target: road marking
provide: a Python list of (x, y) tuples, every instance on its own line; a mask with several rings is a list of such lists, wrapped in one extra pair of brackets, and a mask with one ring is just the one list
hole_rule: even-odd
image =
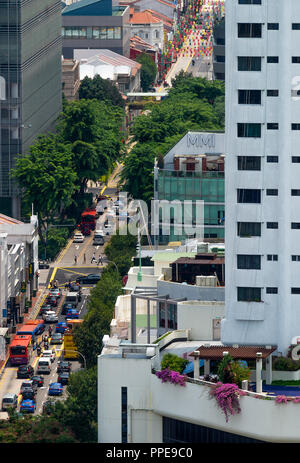
[(62, 259), (65, 254), (72, 244), (73, 242), (73, 238), (71, 238), (66, 246), (62, 251), (58, 257), (57, 261), (56, 259), (56, 264), (60, 264), (59, 263)]
[(53, 271), (50, 279), (49, 282), (48, 288), (52, 287), (51, 286), (51, 282), (52, 282), (57, 271), (58, 267), (55, 267)]
[(107, 187), (106, 184), (101, 191), (100, 194), (101, 195), (102, 195)]
[[(68, 268), (64, 268), (60, 267), (60, 269), (71, 273), (77, 274), (82, 276), (86, 276), (88, 274), (84, 273), (83, 273), (71, 270)], [(104, 266), (105, 265), (101, 265), (97, 266), (92, 267), (94, 268), (103, 268)], [(84, 268), (86, 267), (81, 267)]]
[(78, 262), (85, 251), (86, 253), (87, 248), (91, 243), (93, 239), (93, 235), (90, 236), (90, 237), (84, 245), (80, 253), (79, 252), (78, 260)]

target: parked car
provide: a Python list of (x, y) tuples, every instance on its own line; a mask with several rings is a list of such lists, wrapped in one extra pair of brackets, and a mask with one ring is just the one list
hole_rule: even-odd
[(70, 375), (70, 372), (64, 371), (63, 371), (59, 373), (58, 376), (57, 380), (60, 384), (64, 385), (68, 384)]
[(52, 311), (47, 311), (43, 316), (45, 323), (57, 323), (58, 321), (58, 316), (56, 312)]
[(64, 303), (62, 307), (61, 314), (64, 315), (66, 314), (69, 309), (75, 309), (76, 307), (76, 305), (71, 303)]
[(66, 314), (66, 320), (67, 318), (70, 319), (78, 319), (79, 317), (79, 313), (77, 309), (70, 309)]
[(84, 235), (80, 232), (76, 232), (74, 235), (73, 239), (73, 243), (83, 243), (84, 241)]
[(12, 393), (7, 393), (3, 396), (2, 401), (2, 409), (3, 411), (10, 407), (15, 408), (17, 407), (18, 396), (16, 394)]
[(17, 374), (17, 378), (31, 378), (34, 374), (34, 370), (32, 366), (30, 365), (20, 365), (18, 368)]
[(56, 382), (49, 384), (48, 395), (61, 395), (63, 391), (63, 388), (61, 383)]
[(51, 335), (51, 339), (50, 344), (62, 344), (63, 342), (63, 335), (61, 333), (57, 332), (55, 332), (55, 333)]
[(59, 333), (64, 334), (64, 333), (67, 328), (67, 323), (65, 322), (58, 322), (55, 328), (55, 333)]
[(38, 375), (34, 375), (31, 379), (33, 383), (34, 384), (38, 387), (42, 387), (44, 383), (44, 379), (43, 376)]
[(49, 267), (50, 267), (48, 262), (46, 261), (40, 260), (38, 264), (38, 268), (41, 269), (49, 269)]
[(88, 274), (88, 275), (79, 277), (75, 280), (80, 284), (95, 284), (100, 280), (101, 276), (98, 274)]
[(34, 400), (30, 399), (26, 399), (22, 401), (20, 406), (20, 410), (21, 414), (23, 412), (34, 413), (36, 407), (36, 403)]

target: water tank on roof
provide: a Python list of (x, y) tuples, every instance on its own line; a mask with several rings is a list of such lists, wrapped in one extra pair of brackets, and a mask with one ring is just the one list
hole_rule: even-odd
[(197, 254), (203, 253), (207, 253), (208, 251), (208, 243), (203, 243), (205, 242), (197, 244)]

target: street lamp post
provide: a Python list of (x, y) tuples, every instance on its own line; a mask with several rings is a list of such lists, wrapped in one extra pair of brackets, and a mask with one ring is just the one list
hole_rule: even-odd
[[(86, 360), (84, 356), (81, 352), (69, 349), (65, 349), (69, 352), (72, 352), (78, 354), (83, 358), (84, 363), (84, 367), (86, 370)], [(57, 349), (57, 352), (62, 352), (65, 350), (63, 349)]]
[(118, 267), (114, 261), (107, 260), (106, 262), (111, 263), (114, 265), (118, 273), (119, 273)]

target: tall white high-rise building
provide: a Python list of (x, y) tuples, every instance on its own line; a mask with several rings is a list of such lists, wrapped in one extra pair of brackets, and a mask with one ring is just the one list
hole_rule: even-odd
[(222, 342), (230, 344), (278, 345), (278, 351), (285, 354), (294, 336), (300, 336), (300, 0), (226, 0), (226, 161), (225, 165), (226, 191), (225, 197), (226, 211), (225, 237), (226, 259), (226, 317), (222, 323)]

